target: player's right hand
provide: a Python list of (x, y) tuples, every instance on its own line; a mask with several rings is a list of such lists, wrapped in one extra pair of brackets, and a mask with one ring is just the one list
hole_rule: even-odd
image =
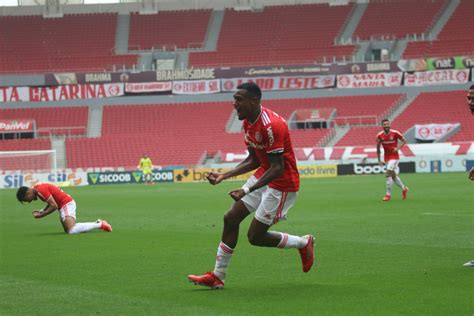
[(222, 174), (214, 172), (210, 172), (208, 176), (207, 177), (208, 181), (213, 185), (219, 184), (224, 178)]
[(41, 213), (40, 211), (36, 211), (36, 210), (32, 212), (33, 217), (36, 218), (41, 218)]
[(473, 181), (474, 181), (474, 167), (472, 168), (471, 169), (469, 173), (469, 179)]
[(381, 161), (379, 163), (380, 166), (385, 166), (385, 162)]

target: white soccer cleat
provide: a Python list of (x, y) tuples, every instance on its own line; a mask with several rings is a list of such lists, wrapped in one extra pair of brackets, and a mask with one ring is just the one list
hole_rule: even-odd
[(467, 262), (462, 266), (466, 267), (474, 267), (474, 260), (470, 260), (472, 261)]

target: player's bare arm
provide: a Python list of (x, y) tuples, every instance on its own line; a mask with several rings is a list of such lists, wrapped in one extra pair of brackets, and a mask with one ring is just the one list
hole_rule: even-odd
[(241, 175), (256, 169), (260, 166), (260, 162), (253, 148), (248, 148), (249, 154), (245, 159), (234, 168), (228, 172), (224, 173), (211, 172), (207, 177), (209, 182), (214, 185), (218, 184), (224, 180), (236, 176)]
[(46, 201), (47, 205), (43, 210), (39, 211), (33, 211), (32, 213), (35, 218), (41, 218), (46, 216), (58, 209), (58, 206), (56, 202), (52, 196), (50, 196)]
[(399, 141), (397, 148), (394, 150), (397, 152), (404, 146), (407, 144), (407, 140), (402, 136), (400, 139), (400, 143)]
[(266, 171), (258, 180), (253, 186), (245, 189), (240, 188), (229, 192), (229, 195), (236, 201), (240, 200), (244, 195), (260, 188), (267, 185), (274, 180), (282, 176), (284, 171), (284, 161), (283, 154), (268, 154), (269, 159), (270, 163), (270, 167)]
[(381, 161), (381, 151), (380, 146), (381, 148), (381, 143), (380, 139), (377, 139), (377, 157), (379, 165), (384, 166), (385, 164), (385, 162)]

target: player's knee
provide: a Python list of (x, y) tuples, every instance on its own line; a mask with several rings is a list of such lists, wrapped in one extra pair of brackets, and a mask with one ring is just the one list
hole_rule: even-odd
[(249, 243), (255, 246), (259, 246), (263, 244), (263, 240), (262, 236), (259, 235), (254, 232), (249, 231), (247, 234), (248, 239)]

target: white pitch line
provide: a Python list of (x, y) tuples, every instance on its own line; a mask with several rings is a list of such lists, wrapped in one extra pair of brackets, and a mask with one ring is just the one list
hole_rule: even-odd
[(470, 217), (474, 216), (474, 214), (455, 214), (439, 213), (422, 213), (422, 215), (426, 215), (439, 216), (466, 216)]

